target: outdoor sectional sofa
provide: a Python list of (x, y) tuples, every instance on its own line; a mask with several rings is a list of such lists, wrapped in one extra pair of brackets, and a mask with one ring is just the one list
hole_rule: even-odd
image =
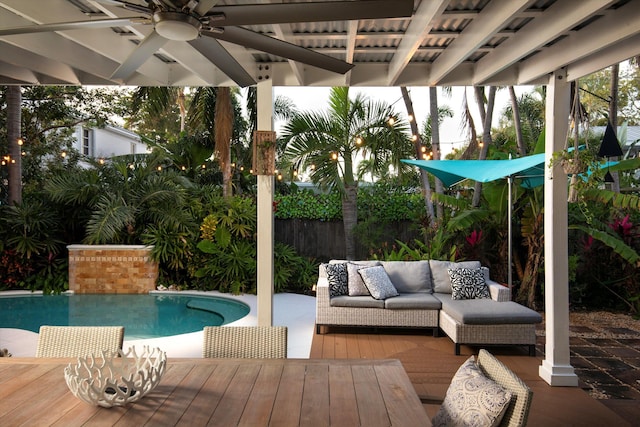
[[(489, 268), (482, 267), (478, 261), (453, 262), (432, 260), (414, 261), (345, 261), (334, 260), (320, 266), (316, 289), (316, 332), (321, 333), (323, 327), (333, 326), (431, 328), (435, 337), (440, 329), (455, 343), (455, 354), (459, 356), (461, 344), (480, 345), (528, 345), (529, 355), (535, 355), (535, 325), (543, 320), (540, 314), (511, 300), (510, 288), (489, 279)], [(486, 293), (475, 294), (477, 289)]]

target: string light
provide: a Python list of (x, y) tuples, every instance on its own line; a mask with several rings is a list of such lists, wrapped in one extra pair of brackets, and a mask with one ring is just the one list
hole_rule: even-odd
[(24, 142), (23, 142), (22, 138), (18, 138), (17, 143), (20, 146), (22, 146)]
[(298, 173), (298, 172), (295, 168), (293, 171), (293, 176), (296, 177), (297, 177)]
[(278, 174), (277, 178), (280, 182), (281, 181), (283, 177), (282, 176), (281, 174)]
[(411, 138), (412, 140), (413, 141), (417, 141), (418, 137), (416, 134), (413, 134)]
[(162, 169), (162, 166), (158, 166), (157, 169), (159, 171), (163, 170)]
[(337, 160), (338, 158), (338, 154), (336, 152), (332, 152), (331, 155), (331, 159), (333, 160)]
[(311, 164), (310, 167), (311, 170), (315, 170), (316, 167), (315, 164)]
[(182, 165), (184, 166), (181, 166), (181, 170), (184, 171), (186, 170), (186, 166)]
[(363, 139), (359, 136), (357, 136), (356, 139), (356, 145), (361, 145), (363, 143)]
[(422, 146), (421, 149), (422, 152), (425, 153), (426, 153), (427, 148), (425, 147), (427, 146)]
[(61, 153), (61, 157), (64, 158), (66, 158), (67, 154), (66, 151), (62, 151)]
[(253, 169), (250, 169), (250, 174), (253, 174), (254, 173)]
[(392, 116), (390, 116), (388, 120), (388, 124), (391, 126), (393, 126), (395, 123), (395, 118)]
[(241, 166), (240, 169), (240, 171), (244, 171), (244, 166)]
[(135, 167), (133, 163), (131, 164), (129, 164), (129, 167), (132, 171)]
[(411, 114), (409, 114), (408, 117), (408, 121), (411, 122), (414, 120), (414, 116)]
[(100, 165), (104, 165), (105, 161), (103, 158), (100, 158), (98, 161)]
[(202, 169), (206, 169), (206, 164), (202, 164)]

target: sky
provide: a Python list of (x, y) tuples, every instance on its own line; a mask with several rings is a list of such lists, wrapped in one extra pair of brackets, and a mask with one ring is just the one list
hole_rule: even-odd
[[(438, 107), (448, 106), (454, 113), (454, 117), (445, 119), (440, 127), (440, 135), (442, 152), (444, 156), (454, 148), (462, 148), (466, 142), (466, 136), (461, 129), (462, 117), (462, 110), (464, 91), (467, 90), (467, 96), (473, 118), (476, 124), (478, 135), (482, 134), (482, 127), (472, 88), (468, 87), (453, 87), (451, 95), (443, 94), (439, 87), (438, 92)], [(273, 87), (274, 97), (280, 95), (290, 98), (300, 110), (307, 111), (327, 110), (330, 87)], [(404, 102), (399, 87), (354, 87), (349, 90), (354, 93), (361, 92), (371, 99), (382, 100), (394, 105), (395, 109), (406, 118), (407, 114)], [(410, 87), (409, 90), (418, 124), (421, 128), (429, 113), (429, 87)], [(496, 126), (504, 108), (510, 103), (507, 88), (498, 89), (496, 96), (496, 106), (494, 111), (493, 126)], [(532, 87), (524, 86), (515, 88), (518, 96), (525, 92), (531, 91)]]

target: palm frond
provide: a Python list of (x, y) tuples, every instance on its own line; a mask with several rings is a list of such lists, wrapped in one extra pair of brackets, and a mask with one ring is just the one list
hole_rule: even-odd
[(86, 243), (91, 244), (118, 243), (123, 241), (121, 234), (128, 225), (134, 226), (135, 218), (135, 209), (131, 206), (127, 205), (123, 198), (118, 196), (106, 194), (102, 196), (90, 218), (87, 225), (87, 234), (85, 239)]

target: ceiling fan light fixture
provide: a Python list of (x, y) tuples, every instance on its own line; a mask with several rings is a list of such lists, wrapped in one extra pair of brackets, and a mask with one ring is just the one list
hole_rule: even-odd
[(192, 16), (184, 13), (174, 12), (158, 12), (154, 14), (153, 18), (155, 25), (155, 31), (161, 36), (167, 39), (175, 41), (188, 41), (196, 39), (199, 36), (202, 25), (200, 21)]

